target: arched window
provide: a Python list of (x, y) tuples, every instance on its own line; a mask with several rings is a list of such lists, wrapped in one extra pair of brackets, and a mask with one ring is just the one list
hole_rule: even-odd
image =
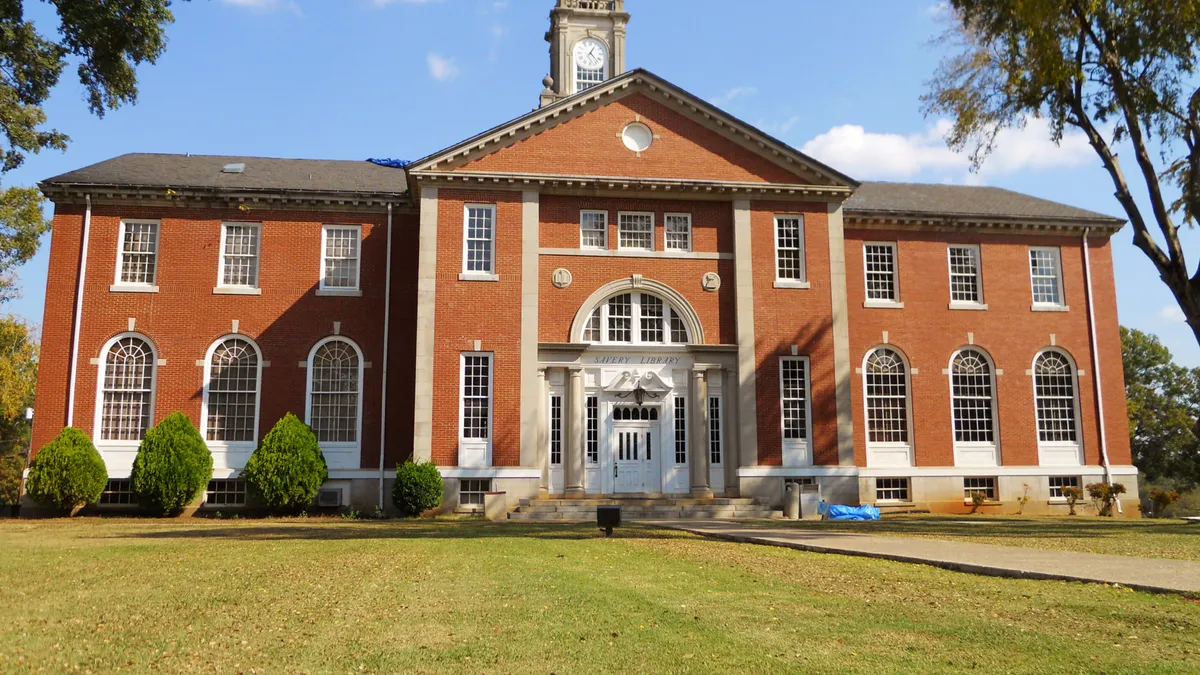
[(308, 422), (321, 444), (358, 444), (361, 418), (362, 371), (363, 365), (361, 350), (351, 341), (344, 338), (328, 338), (314, 347), (309, 357)]
[(868, 355), (864, 367), (864, 374), (866, 398), (866, 414), (868, 442), (877, 443), (905, 444), (909, 442), (908, 412), (907, 367), (902, 357), (895, 351), (883, 347), (872, 350)]
[(210, 349), (207, 364), (203, 422), (206, 440), (221, 442), (257, 442), (261, 359), (257, 346), (245, 337), (232, 336), (218, 341)]
[(1048, 350), (1038, 354), (1034, 361), (1034, 392), (1039, 441), (1047, 443), (1077, 443), (1076, 400), (1075, 373), (1070, 359), (1060, 351)]
[(627, 292), (612, 296), (593, 311), (585, 323), (581, 338), (583, 342), (611, 344), (687, 344), (691, 341), (688, 329), (679, 311), (668, 302), (657, 296), (642, 292)]
[(995, 443), (993, 383), (993, 371), (989, 360), (981, 351), (969, 348), (961, 350), (954, 355), (951, 362), (951, 392), (955, 443)]
[(152, 422), (156, 357), (152, 344), (140, 335), (124, 335), (109, 342), (104, 351), (98, 410), (99, 439), (103, 441), (140, 441)]

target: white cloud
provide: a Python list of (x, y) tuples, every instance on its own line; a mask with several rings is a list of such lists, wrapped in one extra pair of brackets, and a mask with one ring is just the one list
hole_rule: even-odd
[(370, 0), (370, 3), (373, 7), (380, 8), (395, 4), (430, 4), (440, 2), (443, 0)]
[(459, 70), (453, 59), (444, 57), (436, 53), (431, 52), (427, 54), (427, 62), (430, 74), (435, 80), (442, 81), (447, 81), (455, 78), (459, 74)]
[(1172, 304), (1163, 307), (1158, 314), (1158, 318), (1169, 323), (1182, 323), (1186, 322), (1186, 316), (1177, 304)]
[(298, 15), (302, 14), (300, 7), (294, 2), (290, 0), (219, 0), (224, 4), (264, 12), (269, 12), (279, 10), (285, 10), (290, 11)]
[(733, 88), (718, 96), (710, 99), (711, 103), (717, 106), (724, 106), (739, 98), (756, 95), (758, 92), (757, 88), (752, 86), (739, 86)]
[(945, 181), (947, 174), (963, 182), (979, 184), (991, 176), (1005, 175), (1024, 170), (1075, 167), (1095, 160), (1095, 154), (1082, 133), (1068, 133), (1057, 146), (1050, 139), (1049, 125), (1045, 120), (1031, 119), (1023, 129), (1007, 129), (1000, 132), (993, 151), (978, 174), (971, 174), (967, 153), (956, 153), (946, 146), (944, 138), (952, 125), (951, 120), (941, 119), (921, 132), (906, 134), (868, 132), (863, 126), (847, 124), (835, 127), (805, 143), (801, 151), (859, 178), (870, 179), (903, 179), (912, 178), (924, 172), (941, 172)]
[(942, 0), (925, 8), (924, 13), (928, 16), (935, 19), (939, 19), (951, 12), (948, 0)]

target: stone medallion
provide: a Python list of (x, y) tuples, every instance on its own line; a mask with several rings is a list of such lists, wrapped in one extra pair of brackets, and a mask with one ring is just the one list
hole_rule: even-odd
[(552, 272), (552, 282), (553, 286), (559, 289), (564, 289), (570, 286), (573, 280), (571, 272), (565, 268), (558, 268)]

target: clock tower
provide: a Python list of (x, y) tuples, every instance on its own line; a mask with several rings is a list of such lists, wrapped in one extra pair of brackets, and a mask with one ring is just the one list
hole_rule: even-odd
[(541, 105), (547, 105), (567, 96), (587, 89), (625, 72), (625, 46), (626, 26), (630, 17), (624, 10), (625, 0), (556, 0), (556, 6), (550, 12), (550, 29), (544, 37), (550, 45), (550, 73), (544, 81), (545, 87), (541, 96)]

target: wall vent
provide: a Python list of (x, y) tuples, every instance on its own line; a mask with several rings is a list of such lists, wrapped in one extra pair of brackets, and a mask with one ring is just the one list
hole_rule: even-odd
[(317, 500), (318, 507), (340, 507), (342, 498), (342, 490), (338, 489), (322, 489), (318, 491)]

